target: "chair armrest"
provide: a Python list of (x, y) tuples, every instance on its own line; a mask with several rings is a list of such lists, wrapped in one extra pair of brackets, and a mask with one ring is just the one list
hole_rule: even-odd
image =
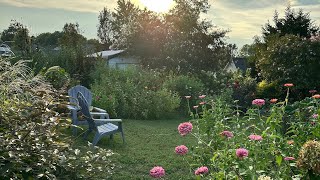
[(106, 114), (106, 110), (100, 109), (102, 108), (94, 107), (93, 106), (93, 110), (95, 110), (99, 112), (105, 112)]
[(98, 123), (105, 122), (112, 122), (110, 123), (115, 122), (121, 123), (122, 121), (122, 119), (93, 119), (94, 121)]
[(91, 115), (108, 115), (108, 113), (104, 112), (90, 112)]

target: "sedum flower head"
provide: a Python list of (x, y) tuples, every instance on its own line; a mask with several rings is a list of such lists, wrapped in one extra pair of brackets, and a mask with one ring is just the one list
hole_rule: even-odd
[(304, 144), (299, 153), (299, 157), (297, 161), (297, 167), (300, 168), (310, 170), (314, 171), (312, 172), (319, 175), (320, 175), (320, 142), (316, 141), (309, 141)]

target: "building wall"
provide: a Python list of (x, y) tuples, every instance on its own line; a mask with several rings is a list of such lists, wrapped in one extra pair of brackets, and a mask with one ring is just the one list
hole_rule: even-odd
[(125, 69), (130, 66), (134, 66), (139, 64), (137, 63), (139, 63), (137, 59), (132, 57), (128, 57), (118, 56), (119, 57), (115, 57), (108, 60), (108, 63), (109, 67), (121, 69)]

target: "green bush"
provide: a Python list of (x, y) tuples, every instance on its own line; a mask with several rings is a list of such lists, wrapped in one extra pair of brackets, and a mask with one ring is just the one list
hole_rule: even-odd
[(44, 74), (45, 79), (52, 84), (54, 88), (59, 89), (63, 87), (63, 86), (67, 86), (70, 80), (69, 74), (62, 68), (58, 66), (55, 66), (48, 68)]
[(161, 73), (154, 71), (150, 71), (134, 68), (125, 70), (111, 69), (107, 68), (103, 62), (97, 65), (96, 71), (92, 74), (92, 78), (95, 80), (91, 87), (91, 89), (95, 97), (93, 103), (97, 106), (105, 109), (110, 113), (111, 117), (131, 118), (138, 119), (157, 119), (165, 117), (179, 107), (180, 99), (177, 94), (162, 87), (163, 82), (165, 78)]
[[(34, 77), (25, 62), (19, 61), (13, 65), (8, 61), (0, 59), (0, 144), (1, 148), (0, 153), (0, 179), (86, 179), (91, 178), (96, 179), (100, 179), (101, 172), (108, 172), (112, 170), (112, 164), (108, 158), (111, 152), (100, 148), (96, 148), (91, 151), (81, 151), (73, 147), (74, 140), (69, 136), (63, 133), (63, 130), (70, 125), (69, 119), (63, 116), (61, 112), (67, 112), (66, 105), (66, 100), (59, 98), (61, 94), (45, 82), (43, 77), (39, 76)], [(109, 175), (105, 173), (104, 178)]]
[(270, 83), (265, 80), (262, 81), (257, 84), (256, 90), (257, 88), (257, 92), (256, 96), (259, 97), (264, 97), (279, 98), (279, 97), (281, 94), (278, 88), (278, 83), (276, 82), (270, 82)]

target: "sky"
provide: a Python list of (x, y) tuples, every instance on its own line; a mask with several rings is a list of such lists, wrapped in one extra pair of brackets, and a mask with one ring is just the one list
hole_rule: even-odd
[[(97, 38), (98, 13), (105, 7), (113, 10), (116, 6), (116, 0), (53, 0), (49, 1), (45, 0), (0, 0), (0, 32), (8, 27), (12, 18), (27, 26), (33, 36), (45, 32), (61, 31), (65, 23), (79, 23), (83, 35), (88, 38)], [(268, 20), (272, 21), (275, 10), (279, 12), (281, 18), (284, 14), (284, 10), (289, 4), (292, 8), (297, 9), (302, 8), (305, 12), (309, 12), (312, 20), (314, 20), (315, 24), (320, 25), (320, 0), (209, 0), (211, 7), (208, 13), (202, 16), (211, 21), (218, 29), (229, 30), (227, 41), (236, 45), (240, 48), (245, 44), (252, 44), (254, 36), (261, 36), (261, 32), (262, 26), (266, 24)], [(130, 0), (135, 4), (142, 7), (141, 0)]]

